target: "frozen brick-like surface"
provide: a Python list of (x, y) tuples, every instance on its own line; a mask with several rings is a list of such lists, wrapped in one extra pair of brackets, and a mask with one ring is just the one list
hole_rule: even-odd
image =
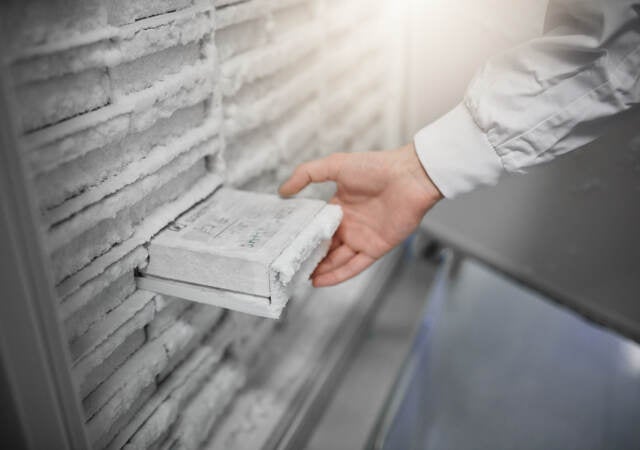
[(63, 9), (59, 3), (42, 0), (37, 0), (29, 2), (8, 2), (3, 7), (3, 16), (5, 13), (8, 20), (2, 23), (8, 28), (2, 31), (12, 38), (8, 43), (10, 52), (23, 52), (25, 48), (53, 45), (77, 39), (78, 35), (90, 34), (102, 29), (107, 25), (107, 18), (99, 0), (94, 0), (66, 2)]
[[(265, 354), (283, 357), (273, 347), (288, 327), (314, 323), (323, 308), (307, 309), (301, 291), (279, 323), (137, 290), (134, 277), (148, 263), (147, 242), (184, 211), (211, 195), (221, 183), (272, 193), (297, 163), (336, 151), (354, 151), (385, 147), (389, 60), (381, 23), (385, 20), (382, 2), (366, 0), (163, 0), (124, 1), (68, 0), (63, 9), (42, 0), (0, 6), (7, 26), (0, 34), (8, 44), (5, 63), (16, 101), (21, 150), (30, 172), (59, 299), (59, 313), (67, 336), (78, 392), (86, 413), (88, 433), (94, 448), (198, 448), (206, 443), (228, 442), (215, 436), (256, 423), (266, 426), (263, 418), (283, 407), (270, 393), (255, 394), (245, 384)], [(303, 195), (331, 196), (331, 185), (307, 189)]]
[(110, 74), (113, 92), (117, 96), (123, 96), (152, 86), (154, 82), (169, 74), (178, 72), (184, 65), (193, 64), (200, 58), (200, 47), (196, 42), (182, 46), (172, 47), (111, 68)]
[(256, 132), (244, 135), (228, 141), (227, 147), (225, 151), (226, 173), (226, 178), (227, 182), (235, 186), (241, 186), (253, 179), (273, 170), (277, 167), (277, 147), (271, 136), (264, 130), (257, 130)]
[(149, 384), (144, 387), (137, 395), (133, 401), (125, 406), (122, 413), (114, 416), (114, 420), (110, 420), (106, 423), (97, 422), (97, 425), (92, 426), (90, 421), (88, 425), (90, 438), (93, 448), (105, 448), (108, 444), (117, 434), (127, 424), (152, 396), (156, 388), (155, 384)]
[(106, 379), (134, 353), (138, 349), (144, 344), (145, 339), (144, 329), (137, 329), (116, 346), (104, 359), (91, 358), (86, 364), (83, 360), (79, 366), (75, 367), (73, 371), (79, 393), (83, 396), (87, 395)]
[[(66, 321), (76, 314), (87, 308), (92, 303), (103, 295), (105, 290), (109, 289), (112, 285), (118, 283), (121, 279), (126, 286), (127, 280), (131, 281), (131, 274), (136, 267), (146, 267), (147, 251), (140, 246), (124, 256), (115, 263), (105, 268), (93, 278), (87, 281), (80, 287), (71, 294), (65, 297), (62, 302), (60, 308), (62, 318)], [(94, 316), (99, 319), (100, 314), (96, 312)], [(106, 296), (113, 297), (111, 294)], [(122, 292), (118, 290), (115, 292)]]
[(193, 0), (149, 0), (132, 2), (127, 0), (111, 0), (108, 9), (108, 19), (110, 24), (116, 25), (120, 25), (134, 22), (142, 18), (154, 16), (173, 11), (185, 8), (191, 4)]
[[(78, 238), (84, 234), (90, 232), (104, 221), (113, 220), (117, 214), (129, 209), (131, 214), (130, 220), (135, 220), (142, 215), (140, 209), (131, 209), (140, 202), (147, 203), (151, 208), (159, 202), (144, 202), (145, 197), (153, 195), (162, 197), (161, 187), (173, 182), (179, 184), (181, 179), (188, 178), (188, 175), (196, 176), (193, 172), (197, 172), (202, 165), (202, 159), (208, 154), (211, 146), (203, 144), (180, 156), (172, 165), (165, 165), (158, 171), (124, 188), (113, 195), (107, 197), (101, 202), (95, 204), (78, 214), (59, 224), (55, 224), (51, 231), (51, 248), (54, 252), (70, 244), (78, 246)], [(171, 193), (170, 189), (166, 189), (169, 196), (176, 195), (175, 191)], [(183, 188), (188, 188), (189, 182), (183, 182)], [(189, 173), (180, 177), (176, 176), (182, 172)]]
[[(201, 159), (204, 154), (197, 154), (201, 160), (192, 161), (194, 155), (188, 155), (183, 164), (193, 164), (185, 170), (180, 165), (174, 173), (168, 168), (159, 174), (149, 176), (136, 186), (131, 188), (123, 197), (129, 197), (125, 200), (114, 196), (113, 204), (124, 207), (113, 212), (114, 216), (108, 216), (94, 224), (94, 220), (99, 216), (100, 212), (94, 210), (93, 217), (89, 211), (77, 217), (81, 227), (87, 227), (86, 231), (80, 233), (76, 236), (70, 237), (67, 243), (52, 253), (52, 258), (55, 264), (54, 276), (59, 281), (91, 262), (91, 260), (133, 235), (135, 228), (146, 216), (163, 203), (173, 200), (179, 193), (184, 191), (203, 175), (205, 169)], [(166, 180), (172, 175), (172, 179)]]
[[(108, 108), (79, 117), (74, 120), (31, 134), (22, 141), (28, 152), (27, 157), (34, 175), (44, 173), (95, 150), (120, 141), (126, 136), (129, 128), (129, 115), (118, 109), (114, 114), (108, 115), (103, 114)], [(88, 121), (91, 116), (95, 117), (93, 126), (86, 126)], [(72, 122), (80, 125), (76, 127), (69, 127)]]
[(318, 80), (317, 74), (311, 70), (292, 70), (276, 74), (268, 79), (245, 87), (235, 95), (233, 99), (228, 101), (228, 107), (225, 113), (225, 130), (228, 135), (232, 136), (246, 132), (261, 125), (267, 124), (281, 117), (294, 107), (310, 99), (317, 92)]
[(216, 44), (219, 60), (224, 61), (237, 54), (255, 47), (266, 44), (267, 40), (267, 35), (266, 28), (262, 22), (263, 19), (255, 19), (221, 28), (216, 33)]
[(75, 76), (67, 76), (45, 81), (38, 82), (18, 87), (17, 98), (24, 106), (21, 119), (23, 131), (30, 131), (47, 126), (106, 105), (109, 101), (108, 77), (105, 70), (90, 70)]
[(155, 309), (156, 313), (153, 321), (148, 324), (147, 329), (147, 335), (151, 340), (157, 337), (163, 332), (177, 321), (188, 308), (192, 306), (191, 302), (179, 298), (157, 295), (154, 299)]
[[(223, 8), (218, 8), (216, 12), (216, 32), (236, 24), (249, 22), (255, 20), (267, 20), (267, 14), (269, 10), (269, 2), (259, 1), (252, 1), (238, 0), (240, 1), (229, 2), (225, 5), (218, 2), (215, 6), (226, 6)], [(265, 28), (263, 32), (267, 31)]]
[(272, 35), (279, 36), (284, 34), (294, 29), (305, 27), (314, 20), (314, 13), (315, 11), (313, 2), (302, 2), (293, 2), (289, 5), (278, 5), (276, 1), (274, 6), (280, 6), (280, 8), (273, 11), (270, 17), (269, 30)]
[(247, 325), (231, 313), (226, 313), (222, 321), (201, 343), (200, 347), (192, 352), (170, 375), (159, 383), (157, 391), (127, 427), (110, 443), (109, 448), (122, 448), (126, 442), (129, 448), (146, 448), (160, 440), (166, 437), (171, 425), (178, 420), (185, 403), (193, 395), (198, 395), (199, 391), (214, 371), (215, 367), (223, 357), (228, 347), (236, 340), (239, 333), (246, 333), (247, 329), (242, 325)]
[(158, 375), (158, 380), (164, 379), (193, 349), (197, 347), (206, 335), (219, 320), (223, 313), (221, 308), (213, 307), (206, 305), (195, 304), (184, 314), (180, 316), (170, 329), (171, 333), (171, 339), (165, 339), (164, 347), (166, 352), (167, 360), (167, 364)]
[(211, 428), (222, 414), (235, 395), (239, 388), (244, 384), (246, 376), (245, 370), (242, 366), (235, 364), (225, 364), (218, 369), (199, 392), (185, 408), (181, 415), (181, 419), (174, 427), (165, 444), (165, 448), (180, 449), (196, 449), (205, 441)]
[(171, 374), (170, 378), (164, 381), (153, 398), (149, 401), (147, 410), (143, 411), (145, 420), (143, 424), (138, 428), (125, 446), (128, 449), (135, 449), (148, 448), (159, 441), (169, 433), (170, 428), (178, 419), (185, 405), (190, 399), (210, 377), (211, 373), (215, 372), (216, 365), (220, 359), (220, 355), (214, 353), (206, 348), (202, 348)]
[(148, 241), (171, 221), (195, 204), (204, 199), (214, 191), (221, 183), (220, 176), (213, 174), (208, 174), (200, 180), (191, 188), (176, 199), (164, 205), (146, 217), (138, 226), (133, 236), (94, 260), (87, 266), (67, 278), (56, 287), (59, 297), (67, 297), (73, 295), (91, 280), (98, 278), (102, 272), (113, 266), (118, 265), (118, 261), (134, 250)]
[(238, 328), (243, 330), (234, 340), (230, 350), (231, 353), (238, 361), (246, 363), (249, 365), (253, 358), (260, 352), (260, 348), (264, 342), (268, 340), (269, 336), (273, 331), (276, 324), (273, 320), (258, 318), (253, 318), (249, 323), (241, 324)]
[[(74, 375), (81, 386), (88, 385), (85, 381), (93, 371), (111, 356), (118, 347), (152, 320), (155, 310), (155, 306), (151, 300), (152, 295), (146, 292), (138, 291), (129, 297), (117, 308), (111, 311), (89, 331), (79, 339), (78, 347), (84, 352), (82, 357), (75, 365), (73, 369)], [(89, 392), (95, 386), (91, 386), (85, 390)]]
[(282, 38), (277, 42), (273, 42), (261, 48), (253, 49), (235, 56), (222, 64), (221, 71), (221, 87), (225, 96), (230, 96), (237, 92), (244, 84), (250, 83), (272, 74), (295, 62), (317, 49), (320, 37), (318, 27), (312, 26), (291, 32), (287, 38)]
[[(43, 180), (42, 186), (54, 187), (60, 198), (64, 198), (64, 202), (48, 209), (44, 214), (47, 223), (58, 223), (85, 208), (153, 173), (173, 160), (202, 142), (214, 137), (218, 129), (218, 122), (210, 120), (203, 124), (203, 104), (178, 111), (169, 118), (160, 120), (151, 128), (141, 133), (136, 133), (113, 146), (99, 149), (58, 169)], [(70, 173), (76, 176), (70, 181), (60, 175)]]
[(132, 404), (145, 388), (151, 385), (155, 385), (155, 376), (166, 364), (166, 358), (162, 338), (144, 344), (121, 365), (115, 371), (110, 377), (105, 380), (83, 399), (83, 404), (86, 414), (89, 419), (89, 426), (93, 422), (96, 434), (101, 431), (125, 409)]
[(73, 357), (76, 358), (85, 352), (90, 343), (86, 334), (91, 327), (96, 323), (102, 321), (107, 313), (115, 309), (136, 290), (135, 279), (131, 273), (125, 273), (111, 283), (102, 291), (97, 295), (88, 299), (89, 303), (78, 309), (76, 313), (68, 317), (64, 322), (68, 338), (70, 342), (70, 349)]

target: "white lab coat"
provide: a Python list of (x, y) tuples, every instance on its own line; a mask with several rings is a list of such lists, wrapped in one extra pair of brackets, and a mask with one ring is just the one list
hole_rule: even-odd
[(548, 8), (543, 35), (489, 60), (477, 73), (468, 88), (463, 101), (447, 114), (418, 132), (413, 139), (417, 153), (427, 173), (446, 198), (450, 198), (480, 186), (495, 184), (503, 173), (521, 171), (526, 167), (541, 163), (586, 144), (601, 135), (608, 124), (624, 111), (637, 106), (640, 100), (640, 1), (620, 0), (552, 0)]

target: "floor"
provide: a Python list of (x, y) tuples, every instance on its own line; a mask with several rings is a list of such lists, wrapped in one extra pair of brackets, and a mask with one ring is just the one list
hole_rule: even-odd
[(378, 447), (389, 449), (461, 450), (482, 449), (561, 450), (640, 449), (640, 346), (589, 323), (573, 313), (518, 285), (479, 264), (467, 259), (458, 266), (454, 276), (444, 270), (433, 285), (429, 297), (429, 305), (396, 398), (398, 402), (378, 439)]
[(413, 252), (408, 250), (400, 267), (391, 278), (379, 308), (364, 336), (358, 350), (335, 389), (326, 409), (310, 436), (305, 449), (310, 450), (339, 450), (363, 448), (375, 429), (378, 420), (396, 380), (401, 372), (403, 363), (410, 351), (415, 332), (419, 327), (426, 303), (426, 294), (435, 276), (436, 267), (434, 263), (419, 257)]

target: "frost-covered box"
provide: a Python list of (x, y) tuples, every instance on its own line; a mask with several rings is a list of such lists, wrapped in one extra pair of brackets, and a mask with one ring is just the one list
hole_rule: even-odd
[(339, 207), (319, 200), (307, 199), (284, 199), (273, 195), (221, 188), (210, 197), (174, 221), (152, 239), (149, 245), (149, 264), (138, 279), (138, 286), (142, 289), (266, 317), (278, 318), (296, 285), (307, 280), (312, 271), (327, 252), (330, 239), (340, 222), (342, 213)]

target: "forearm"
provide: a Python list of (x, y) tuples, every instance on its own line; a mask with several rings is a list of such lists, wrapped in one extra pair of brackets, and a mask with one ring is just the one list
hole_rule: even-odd
[(491, 60), (481, 68), (469, 87), (464, 100), (454, 111), (418, 132), (414, 140), (419, 157), (430, 176), (446, 197), (452, 197), (480, 186), (494, 184), (504, 171), (520, 171), (525, 167), (540, 163), (585, 144), (602, 134), (609, 119), (639, 102), (638, 71), (640, 67), (640, 21), (634, 9), (634, 1), (565, 1), (552, 4), (556, 13), (549, 14), (554, 26), (544, 35)]

